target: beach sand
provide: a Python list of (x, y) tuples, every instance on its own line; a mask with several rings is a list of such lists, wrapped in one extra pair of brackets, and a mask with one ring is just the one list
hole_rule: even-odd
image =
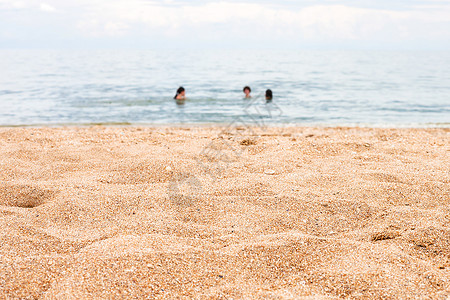
[(57, 128), (0, 128), (0, 298), (47, 299), (175, 298), (322, 299), (350, 298), (423, 299), (449, 299), (450, 288), (450, 129), (315, 128), (309, 127), (276, 128), (162, 127), (109, 127), (96, 126)]

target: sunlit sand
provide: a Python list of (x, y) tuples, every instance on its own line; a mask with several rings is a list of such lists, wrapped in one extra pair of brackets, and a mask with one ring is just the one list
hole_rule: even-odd
[(58, 128), (0, 128), (0, 298), (46, 299), (155, 298), (265, 298), (288, 299), (306, 297), (325, 299), (340, 297), (405, 299), (427, 297), (445, 300), (450, 294), (450, 129), (317, 128), (307, 127), (277, 128), (233, 128), (223, 131), (218, 127), (175, 128), (171, 127), (96, 127)]

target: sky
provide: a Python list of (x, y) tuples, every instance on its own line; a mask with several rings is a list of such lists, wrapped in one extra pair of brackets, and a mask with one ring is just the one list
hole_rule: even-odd
[(450, 0), (380, 0), (376, 1), (360, 0), (281, 0), (277, 1), (227, 0), (223, 1), (209, 0), (165, 0), (159, 1), (137, 0), (0, 0), (0, 48), (184, 48), (215, 48), (336, 49), (387, 49), (450, 50)]

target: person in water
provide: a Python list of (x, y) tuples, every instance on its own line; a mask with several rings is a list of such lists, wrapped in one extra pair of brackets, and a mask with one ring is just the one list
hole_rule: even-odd
[(271, 102), (273, 98), (273, 95), (272, 90), (268, 89), (267, 89), (265, 93), (266, 102)]
[(251, 88), (249, 86), (245, 86), (243, 89), (244, 95), (245, 93), (245, 98), (251, 98), (250, 92), (251, 94)]
[(176, 95), (174, 97), (175, 100), (185, 100), (186, 98), (185, 93), (185, 89), (183, 87), (179, 87), (177, 90)]

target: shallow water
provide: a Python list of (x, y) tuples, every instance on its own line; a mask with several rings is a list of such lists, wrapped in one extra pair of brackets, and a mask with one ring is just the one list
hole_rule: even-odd
[[(129, 124), (151, 124), (229, 123), (237, 119), (247, 122), (262, 117), (265, 122), (275, 124), (388, 126), (450, 126), (450, 52), (405, 52), (339, 51), (205, 50), (176, 51), (98, 50), (75, 51), (67, 50), (0, 50), (0, 126), (40, 125)], [(172, 99), (179, 85), (185, 86), (189, 100), (180, 105)], [(244, 110), (249, 101), (243, 99), (242, 87), (250, 84), (254, 98), (250, 109)], [(267, 106), (261, 94), (268, 88), (272, 89), (274, 94), (273, 103)], [(272, 117), (267, 114), (267, 108), (271, 109)]]

